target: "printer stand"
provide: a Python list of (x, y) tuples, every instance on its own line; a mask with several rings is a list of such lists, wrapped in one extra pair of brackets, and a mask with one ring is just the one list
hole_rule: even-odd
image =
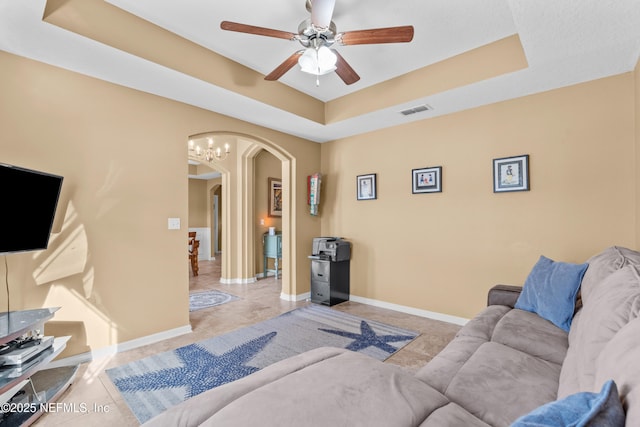
[(349, 260), (335, 262), (330, 260), (312, 259), (311, 264), (311, 302), (330, 306), (344, 302), (349, 300), (350, 290), (350, 264)]

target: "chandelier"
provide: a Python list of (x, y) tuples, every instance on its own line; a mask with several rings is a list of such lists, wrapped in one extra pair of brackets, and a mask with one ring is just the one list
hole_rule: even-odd
[(194, 157), (210, 162), (214, 160), (220, 161), (225, 160), (227, 156), (230, 152), (230, 147), (228, 143), (225, 143), (224, 147), (224, 151), (220, 146), (214, 148), (214, 143), (213, 138), (209, 137), (207, 140), (207, 145), (205, 149), (198, 143), (193, 140), (189, 140), (188, 144), (189, 148), (189, 154)]

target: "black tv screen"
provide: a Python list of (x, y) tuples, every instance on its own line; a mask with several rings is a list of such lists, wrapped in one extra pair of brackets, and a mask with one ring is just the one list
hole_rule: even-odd
[(47, 249), (62, 185), (63, 177), (47, 173), (0, 163), (0, 254), (36, 250)]

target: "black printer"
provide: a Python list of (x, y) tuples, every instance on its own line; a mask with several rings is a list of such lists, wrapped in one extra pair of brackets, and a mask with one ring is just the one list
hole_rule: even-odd
[(313, 238), (312, 249), (312, 253), (310, 258), (315, 259), (329, 260), (335, 262), (346, 261), (350, 259), (351, 249), (351, 243), (339, 237), (318, 237)]
[(318, 237), (313, 239), (311, 260), (311, 302), (330, 306), (336, 304), (349, 300), (350, 290), (350, 266), (351, 244), (350, 242), (338, 237)]

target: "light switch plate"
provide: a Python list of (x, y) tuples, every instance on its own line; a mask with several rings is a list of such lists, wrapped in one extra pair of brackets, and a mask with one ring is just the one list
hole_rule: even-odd
[(181, 226), (180, 225), (180, 218), (168, 218), (168, 229), (173, 230), (179, 230)]

